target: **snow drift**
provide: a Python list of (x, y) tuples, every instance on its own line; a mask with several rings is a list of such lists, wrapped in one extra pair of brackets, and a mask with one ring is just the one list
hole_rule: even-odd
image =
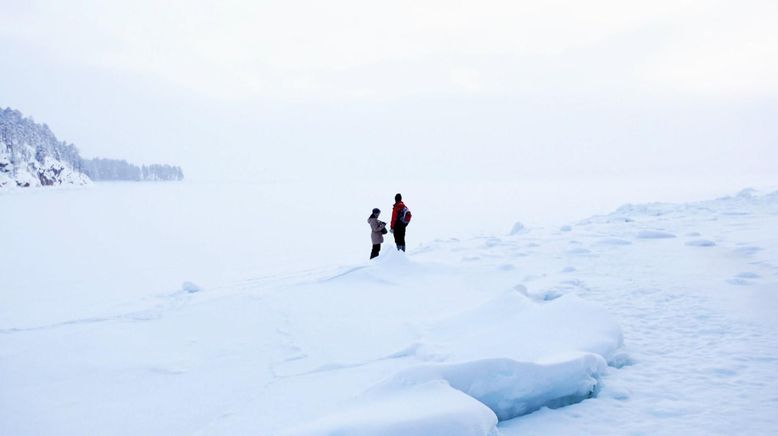
[[(338, 412), (293, 430), (289, 434), (311, 435), (348, 434), (360, 435), (387, 434), (425, 435), (430, 434), (487, 435), (495, 431), (497, 422), (521, 416), (544, 407), (556, 408), (582, 401), (596, 394), (601, 376), (607, 368), (607, 359), (623, 346), (620, 328), (605, 311), (572, 295), (541, 303), (516, 290), (508, 290), (472, 309), (420, 325), (418, 338), (399, 352), (383, 357), (407, 359), (411, 364), (368, 389)], [(391, 253), (373, 264), (337, 277), (340, 281), (350, 276), (351, 284), (359, 283), (363, 289), (373, 283), (386, 282), (388, 277), (402, 278), (403, 286), (415, 287), (413, 283), (424, 282), (439, 275), (449, 276), (453, 273), (442, 267), (415, 262), (401, 254)], [(426, 362), (434, 363), (412, 364), (412, 360)], [(339, 292), (334, 287), (327, 292)]]

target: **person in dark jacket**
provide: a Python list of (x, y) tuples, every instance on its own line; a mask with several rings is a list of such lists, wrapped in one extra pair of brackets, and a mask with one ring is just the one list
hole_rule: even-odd
[(371, 233), (372, 249), (370, 259), (377, 257), (379, 255), (381, 244), (384, 240), (383, 235), (386, 231), (386, 223), (377, 219), (380, 214), (380, 210), (378, 208), (374, 208), (370, 216), (367, 221), (371, 228)]
[(405, 251), (406, 246), (405, 237), (407, 224), (410, 219), (410, 212), (402, 201), (402, 196), (399, 192), (395, 197), (395, 203), (393, 207), (392, 216), (390, 227), (394, 237), (396, 245), (398, 250)]

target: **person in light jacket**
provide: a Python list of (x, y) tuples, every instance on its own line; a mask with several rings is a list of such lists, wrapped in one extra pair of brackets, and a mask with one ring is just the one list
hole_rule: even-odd
[(370, 216), (367, 221), (371, 228), (371, 233), (372, 249), (370, 259), (377, 257), (379, 255), (381, 244), (384, 240), (383, 236), (386, 232), (386, 223), (377, 219), (380, 214), (380, 210), (378, 208), (374, 208)]

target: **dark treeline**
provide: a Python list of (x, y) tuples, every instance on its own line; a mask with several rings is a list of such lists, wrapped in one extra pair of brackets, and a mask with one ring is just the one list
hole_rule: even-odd
[(95, 158), (90, 160), (82, 160), (81, 167), (85, 174), (95, 181), (160, 181), (183, 180), (183, 173), (181, 168), (176, 166), (157, 164), (138, 166), (123, 160)]

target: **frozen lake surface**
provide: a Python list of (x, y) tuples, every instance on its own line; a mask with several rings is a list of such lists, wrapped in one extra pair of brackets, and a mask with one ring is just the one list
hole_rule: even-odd
[[(389, 214), (394, 187), (371, 184), (344, 186), (296, 184), (99, 184), (91, 188), (20, 191), (0, 195), (0, 227), (3, 233), (0, 327), (0, 433), (18, 435), (105, 434), (493, 434), (772, 434), (778, 426), (778, 339), (778, 193), (748, 191), (715, 200), (717, 186), (642, 186), (602, 181), (572, 186), (556, 183), (427, 183), (404, 194), (414, 214), (407, 256), (392, 251), (388, 240), (379, 259), (368, 262), (368, 213), (373, 206)], [(651, 199), (677, 202), (640, 204)]]

